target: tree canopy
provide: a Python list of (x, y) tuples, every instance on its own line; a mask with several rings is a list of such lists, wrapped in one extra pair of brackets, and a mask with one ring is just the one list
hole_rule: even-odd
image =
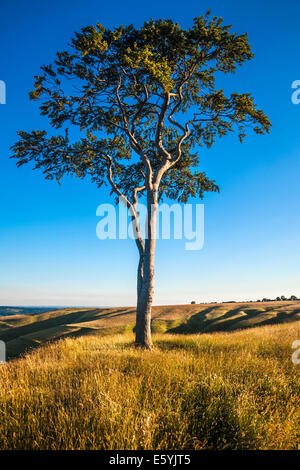
[[(86, 27), (75, 35), (65, 51), (58, 52), (53, 64), (43, 66), (41, 74), (35, 77), (35, 86), (29, 97), (41, 100), (40, 113), (48, 117), (53, 128), (62, 129), (61, 135), (49, 135), (44, 129), (30, 132), (20, 131), (18, 142), (12, 147), (18, 166), (33, 161), (35, 168), (41, 168), (46, 178), (59, 180), (65, 175), (74, 175), (81, 178), (88, 176), (99, 186), (107, 183), (116, 196), (123, 195), (129, 205), (135, 205), (138, 196), (153, 188), (158, 191), (159, 198), (165, 196), (185, 203), (189, 197), (203, 197), (204, 191), (219, 191), (216, 182), (199, 170), (199, 146), (211, 147), (217, 138), (235, 131), (242, 142), (248, 128), (252, 128), (258, 135), (270, 131), (270, 122), (262, 110), (258, 109), (249, 93), (232, 93), (227, 97), (222, 89), (217, 89), (215, 80), (218, 73), (234, 73), (236, 68), (253, 57), (246, 33), (241, 35), (231, 32), (231, 26), (224, 26), (222, 18), (212, 17), (208, 11), (206, 15), (195, 18), (191, 28), (185, 30), (171, 20), (150, 20), (138, 29), (132, 26), (120, 26), (111, 31), (98, 24)], [(79, 141), (71, 138), (72, 126), (77, 126), (81, 132)]]

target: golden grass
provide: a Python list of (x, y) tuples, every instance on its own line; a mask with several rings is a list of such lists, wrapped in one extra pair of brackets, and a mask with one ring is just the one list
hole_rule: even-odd
[(299, 449), (300, 387), (299, 379), (300, 367), (291, 362), (291, 343), (300, 336), (300, 322), (289, 324), (266, 326), (236, 332), (195, 335), (154, 334), (155, 347), (154, 352), (135, 350), (132, 333), (104, 337), (94, 336), (64, 339), (37, 349), (24, 357), (0, 366), (0, 449)]

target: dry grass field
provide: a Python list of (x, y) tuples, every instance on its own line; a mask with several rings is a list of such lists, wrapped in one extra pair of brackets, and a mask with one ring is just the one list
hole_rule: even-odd
[[(286, 305), (285, 316), (291, 318), (284, 324), (282, 304), (272, 305), (275, 310), (267, 310), (267, 305), (259, 305), (263, 310), (255, 315), (253, 305), (223, 305), (156, 307), (154, 311), (154, 352), (136, 350), (133, 344), (133, 312), (129, 309), (66, 310), (34, 316), (1, 320), (1, 339), (6, 335), (9, 345), (21, 349), (21, 343), (28, 345), (46, 344), (0, 366), (0, 449), (300, 449), (300, 365), (295, 365), (291, 360), (293, 341), (300, 338), (299, 304)], [(227, 321), (228, 331), (214, 331), (224, 329)], [(267, 324), (275, 318), (277, 324)], [(239, 325), (242, 329), (232, 330)]]

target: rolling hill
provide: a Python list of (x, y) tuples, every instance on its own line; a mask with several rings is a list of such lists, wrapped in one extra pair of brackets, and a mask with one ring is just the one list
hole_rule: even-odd
[[(13, 358), (46, 342), (69, 337), (79, 337), (85, 335), (106, 335), (133, 331), (135, 323), (135, 308), (67, 308), (32, 314), (16, 311), (14, 315), (8, 314), (0, 316), (0, 339), (6, 343), (8, 358)], [(152, 329), (154, 333), (191, 334), (238, 330), (258, 326), (290, 322), (300, 320), (300, 301), (236, 303), (154, 306), (153, 311)]]

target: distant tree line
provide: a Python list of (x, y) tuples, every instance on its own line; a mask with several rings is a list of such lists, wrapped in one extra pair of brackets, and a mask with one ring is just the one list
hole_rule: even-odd
[[(274, 299), (263, 298), (262, 301), (263, 302), (281, 301), (295, 301), (300, 300), (297, 296), (293, 295), (292, 295), (288, 298), (283, 295), (281, 296), (279, 296)], [(257, 301), (260, 302), (260, 300)]]
[[(250, 300), (244, 302), (266, 302), (285, 301), (300, 301), (300, 298), (294, 295), (291, 295), (291, 296), (287, 298), (287, 297), (283, 295), (281, 296), (276, 297), (276, 299), (271, 299), (267, 298), (259, 299), (256, 301)], [(200, 302), (203, 303), (240, 303), (244, 301), (237, 301), (231, 300), (233, 301), (215, 302), (217, 301), (207, 302)], [(196, 304), (196, 301), (191, 301), (191, 304)]]

